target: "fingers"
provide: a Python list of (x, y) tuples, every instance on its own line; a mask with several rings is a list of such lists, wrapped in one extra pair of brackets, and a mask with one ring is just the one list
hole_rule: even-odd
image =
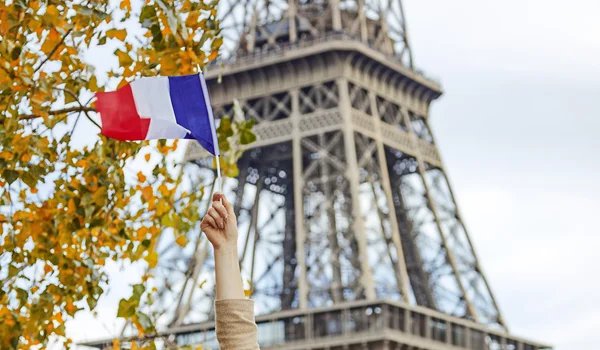
[(213, 218), (216, 223), (218, 228), (223, 229), (225, 228), (225, 218), (223, 218), (215, 208), (213, 203), (213, 207), (212, 207), (209, 209), (207, 214)]
[(218, 228), (218, 226), (214, 218), (213, 219), (210, 215), (206, 215), (203, 220), (205, 222), (210, 226), (214, 228)]
[(224, 206), (224, 205), (217, 201), (215, 202), (213, 202), (213, 207), (218, 213), (223, 220), (227, 220), (228, 218), (228, 213)]
[(219, 192), (215, 192), (213, 195), (213, 202), (219, 202), (225, 209), (227, 214), (230, 215), (235, 215), (234, 212), (232, 204), (228, 201), (224, 194), (223, 194)]

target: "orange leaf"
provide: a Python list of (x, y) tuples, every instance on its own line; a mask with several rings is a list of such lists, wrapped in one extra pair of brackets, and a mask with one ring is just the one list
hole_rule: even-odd
[(58, 32), (55, 28), (51, 28), (41, 48), (42, 50), (45, 54), (49, 54), (60, 42), (61, 38), (59, 33)]
[(177, 69), (177, 65), (176, 62), (171, 55), (166, 55), (162, 57), (161, 57), (160, 61), (161, 69), (162, 70), (168, 73), (169, 72), (175, 71)]
[(118, 29), (111, 29), (106, 32), (106, 36), (109, 38), (115, 38), (121, 41), (123, 41), (125, 40), (127, 35), (127, 31), (124, 29), (116, 30)]
[(53, 271), (53, 269), (50, 265), (46, 264), (45, 266), (44, 264), (44, 272), (47, 274)]
[(141, 171), (137, 173), (137, 177), (139, 182), (144, 182), (146, 181), (146, 177)]
[(72, 213), (75, 212), (76, 208), (75, 207), (75, 203), (72, 197), (68, 202), (67, 211), (68, 213)]
[(65, 307), (65, 309), (70, 316), (73, 316), (77, 310), (77, 309), (73, 303), (72, 301), (68, 301)]
[(208, 57), (209, 60), (215, 60), (217, 57), (218, 56), (218, 52), (217, 51), (213, 51)]
[(158, 188), (159, 192), (160, 190), (161, 195), (165, 197), (169, 196), (170, 192), (165, 184), (161, 184)]
[(147, 227), (143, 226), (137, 230), (137, 238), (140, 240), (144, 239), (148, 232), (148, 231)]
[(187, 245), (188, 241), (187, 237), (185, 235), (181, 235), (177, 237), (175, 241), (179, 246), (184, 247)]
[(120, 9), (124, 10), (131, 11), (131, 4), (130, 0), (122, 0), (120, 4)]
[(21, 156), (21, 161), (24, 162), (29, 162), (31, 160), (32, 156), (30, 153), (26, 153)]
[(187, 18), (185, 23), (187, 27), (196, 28), (198, 25), (198, 20), (200, 13), (199, 11), (194, 11), (190, 12)]
[(118, 89), (128, 84), (128, 81), (124, 78), (122, 78), (122, 79), (118, 85), (117, 88)]
[(147, 163), (148, 161), (149, 163), (151, 156), (151, 154), (149, 153), (144, 156), (144, 157)]
[(142, 198), (146, 201), (148, 201), (153, 198), (153, 190), (151, 186), (147, 186), (143, 188), (142, 193)]

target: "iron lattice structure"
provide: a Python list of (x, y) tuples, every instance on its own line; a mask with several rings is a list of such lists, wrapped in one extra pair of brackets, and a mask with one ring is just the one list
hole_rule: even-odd
[[(225, 187), (233, 199), (240, 226), (240, 262), (244, 277), (248, 280), (259, 314), (337, 307), (346, 303), (371, 303), (383, 299), (433, 310), (473, 322), (471, 327), (483, 326), (506, 333), (506, 325), (467, 232), (429, 125), (429, 105), (442, 94), (440, 85), (415, 69), (400, 0), (245, 1), (221, 0), (219, 13), (226, 47), (225, 59), (209, 68), (205, 74), (216, 118), (235, 115), (234, 101), (238, 101), (245, 118), (255, 119), (258, 141), (250, 146), (238, 163), (239, 178), (227, 180)], [(173, 242), (162, 242), (159, 266), (155, 271), (163, 304), (163, 322), (174, 330), (212, 318), (212, 277), (213, 264), (206, 241), (197, 235), (184, 250)], [(187, 172), (194, 178), (213, 184), (212, 158), (193, 142), (186, 151)], [(515, 342), (514, 350), (540, 348)], [(468, 335), (464, 344), (453, 340), (457, 346), (477, 343)], [(414, 321), (422, 309), (405, 314)], [(490, 337), (512, 344), (499, 333)], [(432, 322), (439, 316), (422, 316)], [(450, 343), (450, 329), (444, 335)]]
[[(206, 73), (216, 118), (234, 115), (233, 102), (238, 100), (246, 117), (257, 120), (258, 140), (239, 161), (240, 175), (236, 184), (232, 184), (242, 235), (241, 264), (252, 285), (254, 298), (262, 312), (267, 313), (282, 309), (317, 307), (353, 300), (385, 298), (401, 300), (486, 324), (506, 327), (463, 222), (429, 126), (428, 113), (430, 103), (442, 94), (439, 85), (414, 69), (401, 1), (339, 1), (231, 2), (225, 6), (222, 24), (227, 37), (238, 38), (236, 46), (228, 46), (230, 58), (220, 67), (214, 66)], [(199, 244), (197, 253), (200, 259), (190, 259), (188, 254), (177, 253), (177, 261), (204, 262), (202, 267), (187, 266), (185, 273), (192, 279), (205, 268), (209, 268), (205, 245)], [(199, 159), (207, 157), (194, 145), (187, 150), (186, 158), (208, 166)], [(183, 302), (176, 309), (176, 323), (181, 323), (192, 310)], [(205, 173), (203, 177), (212, 182), (211, 174)]]

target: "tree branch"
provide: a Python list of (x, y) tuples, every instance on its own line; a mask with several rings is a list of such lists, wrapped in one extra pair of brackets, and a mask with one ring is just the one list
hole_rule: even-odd
[[(77, 107), (72, 107), (60, 109), (52, 110), (47, 113), (50, 115), (66, 114), (68, 113), (81, 112), (85, 113), (90, 112), (95, 112), (95, 109), (90, 107), (82, 106), (75, 106)], [(39, 115), (27, 114), (20, 114), (19, 117), (20, 120), (28, 120), (40, 118), (40, 116)]]
[(72, 32), (73, 28), (70, 28), (61, 39), (60, 41), (47, 56), (45, 60), (41, 62), (41, 63), (36, 69), (35, 67), (34, 73), (38, 71), (52, 56), (64, 42), (67, 36)]

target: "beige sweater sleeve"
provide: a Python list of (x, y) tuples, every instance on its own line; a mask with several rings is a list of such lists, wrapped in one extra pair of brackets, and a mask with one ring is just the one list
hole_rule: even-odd
[(255, 350), (260, 348), (257, 342), (257, 327), (254, 317), (254, 301), (246, 299), (237, 299), (235, 300), (221, 300), (215, 301), (216, 329), (217, 338), (221, 350)]

